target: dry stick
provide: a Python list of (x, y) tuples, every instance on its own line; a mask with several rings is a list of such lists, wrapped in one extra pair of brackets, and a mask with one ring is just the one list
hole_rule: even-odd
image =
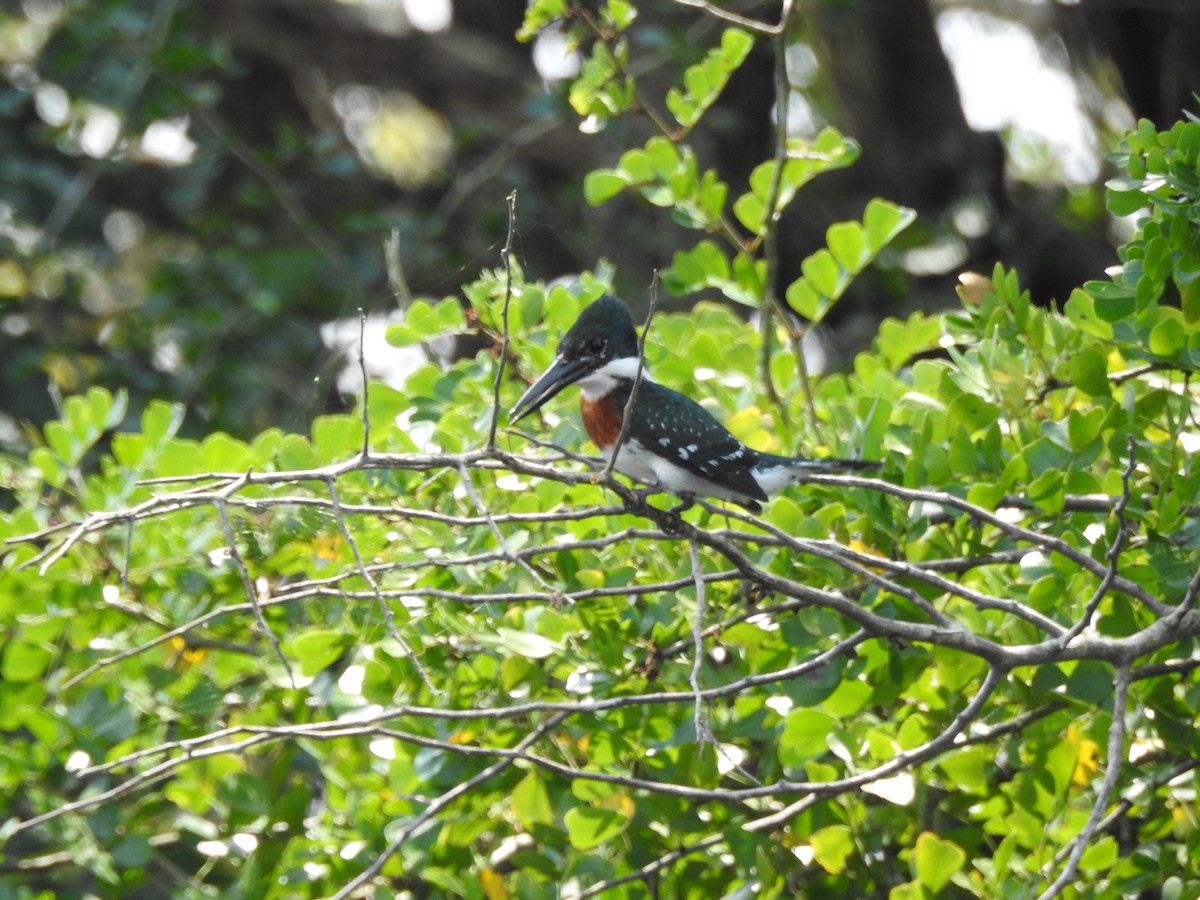
[(335, 480), (331, 476), (327, 481), (334, 514), (338, 527), (351, 549), (358, 568), (358, 573), (371, 589), (384, 616), (388, 633), (399, 645), (430, 693), (437, 697), (445, 697), (445, 692), (435, 686), (410, 645), (399, 633), (396, 626), (393, 611), (385, 599), (376, 580), (366, 566), (357, 543), (345, 521)]
[(618, 455), (627, 438), (631, 426), (633, 409), (644, 374), (644, 350), (646, 338), (655, 312), (657, 301), (658, 270), (653, 271), (650, 289), (649, 304), (646, 319), (637, 341), (638, 362), (630, 393), (623, 410), (621, 426), (609, 457), (602, 473), (602, 480), (607, 481), (611, 479)]
[[(356, 541), (346, 524), (335, 477), (330, 476), (325, 479), (329, 491), (332, 510), (340, 531), (351, 548), (361, 576), (367, 583), (375, 595), (379, 606), (384, 615), (389, 635), (397, 642), (427, 688), (433, 696), (444, 697), (444, 692), (434, 686), (428, 674), (417, 658), (411, 647), (399, 633), (396, 627), (393, 612), (381, 593), (377, 582), (367, 569)], [(368, 406), (369, 383), (365, 359), (365, 332), (366, 316), (364, 310), (359, 308), (360, 326), (358, 352), (358, 360), (362, 382), (361, 416), (363, 432), (361, 458), (365, 463), (370, 457), (370, 420)]]
[[(947, 507), (968, 515), (994, 527), (1011, 538), (1028, 543), (1051, 553), (1056, 553), (1102, 579), (1107, 572), (1107, 567), (1087, 554), (1078, 550), (1062, 539), (1041, 533), (1005, 520), (992, 511), (950, 494), (933, 490), (908, 488), (879, 480), (850, 475), (828, 476), (813, 473), (805, 479), (811, 483), (837, 486), (862, 487), (911, 501)], [(1113, 578), (1112, 586), (1145, 606), (1157, 615), (1167, 615), (1175, 609), (1156, 598), (1143, 587), (1120, 575)]]
[(722, 843), (725, 839), (724, 835), (718, 834), (708, 837), (698, 842), (669, 852), (658, 859), (626, 875), (596, 884), (575, 895), (576, 900), (597, 896), (621, 885), (636, 881), (646, 881), (652, 876), (683, 858), (703, 851)]
[[(434, 800), (401, 831), (366, 869), (343, 886), (330, 900), (344, 900), (354, 894), (358, 888), (377, 876), (391, 857), (420, 829), (431, 819), (456, 799), (513, 765), (514, 759), (500, 759), (469, 779), (460, 783)], [(567, 717), (565, 713), (551, 716), (517, 744), (516, 749), (524, 750), (538, 741), (550, 730)]]
[(490, 511), (483, 503), (476, 490), (467, 468), (463, 465), (459, 467), (459, 472), (468, 495), (475, 506), (485, 518), (505, 559), (518, 565), (544, 590), (551, 595), (551, 603), (561, 603), (569, 600), (569, 595), (550, 585), (533, 566), (519, 554), (515, 554), (506, 547), (505, 536), (496, 523)]
[(770, 36), (777, 35), (782, 25), (772, 25), (740, 15), (717, 6), (706, 0), (672, 0), (679, 5), (699, 9), (716, 18), (757, 33)]
[(689, 683), (694, 693), (694, 703), (693, 722), (697, 744), (716, 743), (704, 719), (700, 678), (704, 654), (703, 637), (703, 623), (706, 599), (700, 557), (697, 542), (693, 539), (689, 539), (688, 544), (696, 597), (696, 609), (693, 622), (692, 638), (693, 644), (693, 661), (689, 679)]
[(1109, 801), (1113, 794), (1123, 768), (1124, 758), (1125, 719), (1130, 672), (1128, 666), (1123, 665), (1116, 668), (1112, 712), (1112, 722), (1109, 729), (1107, 755), (1107, 770), (1089, 817), (1083, 828), (1073, 840), (1074, 844), (1066, 865), (1055, 881), (1039, 896), (1037, 900), (1052, 900), (1074, 879), (1081, 858), (1102, 820)]
[(132, 517), (126, 520), (126, 530), (123, 551), (123, 557), (120, 575), (120, 584), (122, 593), (128, 593), (129, 587), (129, 573), (131, 565), (132, 541), (135, 521)]
[[(691, 698), (690, 692), (660, 691), (642, 695), (623, 695), (595, 700), (572, 702), (533, 701), (509, 707), (454, 709), (409, 706), (395, 707), (360, 717), (357, 712), (332, 720), (299, 725), (270, 727), (246, 725), (228, 727), (205, 735), (168, 742), (80, 770), (80, 777), (132, 764), (145, 757), (179, 751), (185, 755), (176, 761), (183, 762), (204, 750), (206, 745), (243, 733), (280, 735), (317, 736), (334, 732), (342, 736), (349, 727), (364, 732), (382, 723), (407, 716), (460, 722), (487, 719), (505, 720), (530, 715), (549, 713), (595, 716), (612, 710), (640, 706), (670, 705), (684, 702)], [(709, 702), (736, 695), (755, 687), (779, 684), (804, 677), (851, 653), (869, 639), (864, 632), (858, 631), (826, 650), (804, 661), (779, 670), (748, 676), (733, 682), (703, 691), (704, 699)]]
[(1089, 627), (1099, 605), (1107, 594), (1118, 574), (1119, 557), (1127, 542), (1130, 530), (1126, 516), (1126, 509), (1131, 496), (1130, 480), (1136, 465), (1136, 441), (1131, 433), (1128, 438), (1128, 462), (1121, 475), (1122, 491), (1114, 510), (1118, 525), (1117, 533), (1106, 554), (1107, 568), (1078, 621), (1059, 638), (1061, 646), (1065, 647), (1086, 628)]
[[(171, 496), (159, 497), (128, 510), (96, 515), (74, 525), (69, 536), (43, 561), (46, 567), (84, 536), (135, 515), (140, 518), (203, 503), (227, 502), (227, 497), (249, 484), (270, 485), (306, 480), (319, 480), (363, 468), (363, 461), (356, 456), (346, 461), (305, 471), (244, 474), (210, 495), (190, 494), (180, 500)], [(877, 480), (851, 476), (822, 476), (813, 474), (807, 479), (815, 484), (862, 487), (917, 502), (937, 504), (970, 515), (994, 527), (1008, 536), (1068, 559), (1102, 578), (1108, 568), (1060, 539), (1009, 523), (990, 511), (944, 492), (910, 489)], [(815, 590), (760, 570), (726, 539), (703, 533), (698, 538), (724, 554), (744, 572), (792, 595), (818, 602), (875, 630), (913, 640), (963, 648), (964, 643), (956, 633), (945, 635), (936, 630), (887, 619), (851, 607), (839, 594)], [(456, 454), (375, 454), (370, 466), (424, 471), (447, 467), (510, 471), (572, 483), (592, 481), (595, 475), (561, 470), (536, 460), (480, 449)], [(1179, 618), (1157, 624), (1191, 633), (1187, 609), (1170, 606), (1121, 575), (1113, 579), (1113, 588), (1131, 597), (1162, 617), (1177, 611)], [(1010, 663), (1031, 663), (1030, 648), (1018, 648), (1020, 654), (975, 640), (970, 643), (974, 652), (986, 649), (986, 656), (994, 661), (1004, 658)], [(1160, 646), (1168, 633), (1159, 626), (1137, 646)], [(1095, 653), (1105, 647), (1088, 645), (1087, 657), (1117, 661), (1116, 655)], [(613, 481), (611, 488), (625, 499), (631, 499), (628, 489)], [(747, 519), (760, 527), (765, 527), (759, 520)]]
[(297, 685), (294, 674), (289, 662), (283, 652), (279, 640), (266, 622), (248, 570), (239, 550), (224, 497), (218, 499), (215, 505), (230, 548), (230, 557), (235, 564), (240, 574), (248, 600), (259, 628), (269, 641), (287, 673), (293, 689), (296, 689)]
[[(99, 795), (74, 802), (17, 825), (16, 831), (22, 831), (70, 812), (77, 812), (126, 795), (143, 786), (160, 780), (186, 763), (225, 754), (243, 755), (247, 750), (288, 739), (306, 738), (321, 741), (352, 737), (365, 738), (385, 736), (408, 743), (465, 756), (484, 756), (528, 763), (565, 779), (592, 781), (704, 802), (718, 802), (740, 806), (751, 799), (804, 791), (808, 795), (790, 808), (794, 812), (824, 796), (834, 795), (884, 776), (882, 766), (864, 778), (858, 776), (834, 782), (795, 783), (786, 781), (748, 789), (707, 789), (616, 774), (581, 770), (521, 749), (491, 748), (456, 744), (377, 725), (384, 717), (379, 715), (352, 723), (348, 717), (331, 721), (285, 726), (250, 725), (223, 729), (203, 736), (171, 742), (80, 771), (80, 777), (88, 777), (150, 755), (178, 751), (183, 755), (159, 762)], [(970, 735), (958, 734), (952, 744), (957, 747), (985, 743), (1018, 731), (1067, 705), (1059, 701)], [(931, 745), (944, 742), (944, 735), (907, 754), (909, 766), (937, 754), (924, 752)], [(595, 707), (578, 706), (548, 710), (565, 716), (586, 712), (595, 714)], [(828, 652), (805, 663), (805, 671), (813, 671), (833, 658)], [(521, 714), (548, 711), (542, 707), (532, 710), (526, 707)], [(454, 711), (445, 711), (447, 720), (455, 719)], [(605, 709), (619, 705), (606, 701)], [(240, 734), (249, 736), (235, 740), (230, 740)], [(431, 802), (426, 798), (415, 798), (420, 802)]]
[[(836, 786), (839, 790), (868, 784), (928, 759), (953, 746), (958, 736), (975, 721), (986, 702), (1004, 677), (1003, 669), (992, 666), (976, 694), (940, 734), (913, 750), (902, 752), (888, 761), (867, 772), (835, 781), (814, 785), (814, 792), (827, 792)], [(811, 802), (812, 797), (806, 797), (776, 812), (744, 824), (743, 829), (749, 831), (759, 831), (775, 827), (784, 823)]]
[(361, 450), (361, 458), (365, 461), (369, 459), (370, 453), (370, 421), (368, 409), (368, 377), (365, 359), (365, 335), (366, 315), (364, 309), (360, 306), (359, 311), (360, 325), (358, 345), (358, 360), (362, 384), (361, 417), (363, 432), (363, 438)]
[[(219, 476), (231, 480), (216, 493), (159, 496), (126, 510), (96, 514), (72, 525), (70, 534), (47, 555), (38, 555), (44, 571), (85, 536), (131, 517), (144, 518), (194, 506), (214, 503), (218, 497), (227, 497), (248, 484), (269, 485), (306, 480), (320, 480), (363, 468), (363, 461), (356, 456), (343, 462), (310, 470)], [(1108, 567), (1062, 540), (1006, 521), (989, 510), (947, 493), (909, 488), (856, 476), (835, 476), (812, 474), (807, 480), (815, 484), (860, 487), (918, 502), (943, 506), (972, 516), (998, 529), (1008, 537), (1060, 555), (1102, 579)], [(594, 481), (596, 476), (559, 469), (540, 460), (480, 449), (456, 454), (375, 454), (370, 463), (373, 467), (417, 470), (470, 467), (485, 470), (501, 469), (573, 484)], [(1191, 600), (1181, 608), (1167, 605), (1127, 578), (1116, 576), (1111, 586), (1160, 615), (1177, 614), (1171, 623), (1178, 626), (1191, 605)], [(769, 525), (751, 516), (741, 520), (769, 530)], [(262, 501), (244, 501), (251, 509), (262, 505)], [(735, 510), (723, 510), (729, 517), (741, 518)], [(1193, 598), (1200, 589), (1200, 583), (1187, 594)], [(398, 515), (417, 515), (416, 511), (396, 511)], [(37, 535), (27, 535), (13, 541), (37, 539)], [(789, 538), (787, 545), (804, 550)], [(614, 483), (619, 494), (622, 486)]]
[(512, 286), (513, 282), (512, 265), (513, 240), (515, 229), (515, 207), (517, 194), (515, 190), (507, 196), (508, 212), (508, 227), (506, 239), (502, 252), (505, 272), (505, 291), (502, 312), (502, 335), (500, 351), (493, 384), (493, 405), (487, 444), (489, 450), (495, 447), (498, 422), (500, 411), (500, 391), (509, 349), (509, 310), (512, 297)]
[[(1193, 770), (1200, 766), (1200, 760), (1194, 759), (1186, 759), (1178, 763), (1155, 779), (1149, 779), (1146, 786), (1152, 793), (1176, 778)], [(1134, 799), (1127, 797), (1122, 797), (1112, 811), (1105, 816), (1097, 825), (1096, 832), (1101, 833), (1111, 828), (1114, 823), (1140, 804)], [(1073, 848), (1073, 842), (1063, 847), (1055, 854), (1053, 862), (1058, 864)]]
[[(956, 647), (1006, 665), (1034, 663), (1054, 648), (1039, 649), (1037, 645), (1014, 648), (1004, 648), (976, 638), (969, 641), (958, 632), (943, 633), (938, 630), (887, 619), (856, 608), (839, 595), (819, 591), (760, 570), (732, 546), (728, 538), (704, 533), (698, 538), (725, 555), (747, 576), (758, 579), (784, 593), (843, 613), (877, 633), (904, 637), (911, 640)], [(1136, 642), (1131, 640), (1094, 642), (1070, 658), (1093, 658), (1113, 661), (1134, 649), (1141, 654), (1194, 631), (1182, 613), (1176, 621), (1160, 622), (1151, 635), (1143, 636)], [(573, 483), (587, 477), (580, 473), (560, 472), (551, 467), (529, 466), (520, 459), (503, 454), (491, 458), (474, 451), (466, 454), (402, 456), (407, 466), (421, 468), (451, 464), (465, 465), (469, 462), (489, 469), (495, 461), (504, 462), (506, 468), (539, 474)], [(967, 510), (984, 519), (996, 519), (989, 512), (952, 496), (926, 491), (915, 491), (879, 482), (850, 477), (814, 476), (813, 482), (837, 484), (849, 483), (869, 487), (915, 500), (939, 502)], [(996, 520), (994, 524), (1016, 537), (1073, 558), (1074, 551), (1057, 540)], [(424, 596), (435, 596), (464, 601), (481, 600), (556, 602), (562, 598), (554, 592), (544, 596), (529, 594), (482, 598), (449, 593), (422, 592)], [(324, 478), (327, 472), (342, 470), (339, 466), (306, 473), (287, 473), (287, 479), (306, 478)], [(213, 612), (211, 617), (254, 609), (247, 605), (242, 607), (229, 607)], [(253, 477), (253, 483), (273, 483), (284, 477), (278, 474)], [(316, 592), (322, 596), (355, 596), (342, 591)], [(402, 458), (384, 454), (374, 462), (393, 462)], [(108, 522), (123, 520), (126, 514), (106, 514)], [(1097, 564), (1089, 556), (1079, 559), (1081, 567)], [(1169, 612), (1175, 609), (1150, 598), (1151, 602)], [(1117, 578), (1113, 587), (1123, 591), (1127, 588)], [(232, 483), (223, 491), (228, 494), (240, 487)], [(1130, 593), (1136, 597), (1141, 589), (1131, 585)], [(203, 497), (204, 502), (214, 503), (215, 497)], [(399, 596), (418, 596), (411, 592), (401, 592)], [(619, 493), (629, 491), (615, 484)], [(295, 600), (294, 595), (279, 602)], [(193, 627), (206, 620), (191, 622)]]
[[(769, 398), (786, 423), (788, 418), (786, 409), (775, 387), (770, 369), (772, 350), (772, 324), (776, 314), (790, 336), (792, 331), (786, 307), (778, 298), (775, 283), (778, 273), (778, 225), (780, 217), (779, 202), (782, 190), (783, 171), (788, 157), (788, 112), (791, 90), (787, 72), (786, 48), (787, 28), (793, 9), (793, 0), (784, 0), (774, 42), (775, 62), (776, 122), (773, 158), (775, 163), (766, 203), (762, 238), (764, 269), (764, 295), (760, 313), (760, 375)], [(793, 343), (811, 431), (816, 432), (816, 416), (802, 347), (797, 340)]]
[(1195, 606), (1200, 595), (1200, 567), (1198, 567), (1187, 589), (1183, 598), (1171, 614), (1170, 618), (1176, 622), (1182, 619), (1185, 614)]
[[(379, 594), (386, 598), (403, 599), (407, 598), (448, 600), (470, 604), (532, 602), (543, 603), (566, 602), (574, 603), (597, 598), (671, 592), (685, 588), (693, 583), (691, 575), (673, 581), (631, 586), (590, 588), (571, 592), (536, 592), (493, 594), (471, 594), (435, 589), (380, 590)], [(139, 655), (208, 624), (221, 616), (251, 611), (249, 603), (226, 606), (208, 612), (136, 646), (104, 658), (92, 664), (64, 683), (63, 690), (67, 690), (102, 669)], [(287, 592), (277, 594), (261, 605), (266, 606), (282, 605), (321, 596), (355, 599), (365, 595), (335, 587), (338, 583), (350, 577), (350, 573), (339, 573), (329, 578), (291, 584)], [(511, 559), (503, 552), (449, 560), (438, 564), (448, 567)], [(704, 575), (705, 580), (714, 583), (742, 578), (736, 569)], [(652, 538), (661, 533), (638, 530), (634, 534), (621, 534), (621, 539), (637, 537)], [(520, 556), (531, 555), (527, 547), (518, 552)], [(613, 507), (609, 514), (621, 513), (623, 508)], [(369, 571), (387, 568), (379, 565), (367, 567)], [(553, 549), (571, 549), (571, 544)]]

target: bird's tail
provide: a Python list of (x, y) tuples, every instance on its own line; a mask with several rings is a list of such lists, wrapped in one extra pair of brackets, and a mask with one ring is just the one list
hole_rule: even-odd
[(882, 463), (873, 461), (831, 458), (821, 458), (809, 459), (761, 453), (757, 477), (768, 494), (785, 485), (800, 482), (808, 475), (815, 474), (864, 473), (876, 472), (882, 468)]

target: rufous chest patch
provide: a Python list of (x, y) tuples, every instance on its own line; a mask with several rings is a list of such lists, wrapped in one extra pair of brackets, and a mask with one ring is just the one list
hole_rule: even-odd
[(590, 438), (599, 449), (605, 451), (615, 444), (621, 429), (623, 409), (618, 405), (614, 392), (593, 401), (586, 399), (581, 400), (583, 424)]

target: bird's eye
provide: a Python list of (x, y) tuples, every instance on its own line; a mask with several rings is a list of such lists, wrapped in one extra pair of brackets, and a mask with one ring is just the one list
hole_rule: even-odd
[(590, 354), (597, 355), (602, 355), (606, 348), (606, 340), (604, 337), (598, 336), (592, 338), (588, 343), (587, 348)]

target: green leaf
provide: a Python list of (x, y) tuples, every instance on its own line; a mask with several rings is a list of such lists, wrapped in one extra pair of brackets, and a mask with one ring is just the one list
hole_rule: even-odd
[(998, 420), (1001, 413), (1000, 408), (994, 404), (974, 394), (960, 394), (948, 405), (947, 414), (951, 421), (965, 425), (970, 432), (974, 432)]
[(1070, 452), (1043, 435), (1027, 446), (1021, 455), (1032, 472), (1039, 474), (1053, 470), (1057, 471), (1066, 469), (1070, 464), (1072, 456)]
[(915, 875), (920, 883), (935, 893), (940, 892), (961, 869), (967, 858), (966, 852), (956, 844), (950, 841), (943, 840), (930, 832), (924, 832), (918, 836), (913, 855)]
[(838, 249), (819, 249), (800, 263), (803, 276), (788, 287), (786, 297), (790, 307), (815, 323), (821, 321), (832, 306), (843, 294), (852, 281), (875, 257), (890, 240), (912, 221), (915, 215), (912, 211), (876, 198), (869, 203), (864, 215), (865, 227), (853, 222), (835, 224), (826, 232), (831, 248), (836, 244)]
[(622, 832), (628, 824), (628, 818), (615, 811), (588, 806), (577, 806), (567, 811), (564, 817), (564, 823), (567, 827), (569, 840), (573, 847), (580, 850), (589, 850), (606, 842)]
[(513, 812), (524, 827), (528, 829), (537, 824), (553, 824), (554, 818), (549, 796), (543, 778), (536, 772), (531, 772), (515, 786), (512, 792), (512, 804)]
[(1148, 343), (1150, 351), (1159, 357), (1174, 358), (1182, 351), (1186, 344), (1187, 338), (1182, 322), (1175, 316), (1179, 314), (1172, 310), (1160, 310), (1160, 319), (1150, 332)]
[(1066, 374), (1069, 380), (1077, 387), (1092, 396), (1099, 397), (1111, 396), (1111, 386), (1108, 378), (1106, 361), (1100, 351), (1091, 347), (1085, 347), (1071, 356), (1067, 361)]
[(416, 300), (405, 310), (403, 323), (390, 326), (387, 331), (387, 341), (394, 346), (404, 346), (424, 342), (452, 331), (461, 330), (467, 326), (461, 305), (456, 298), (445, 298), (435, 306), (424, 300)]
[(837, 262), (828, 250), (818, 250), (803, 261), (801, 267), (805, 277), (815, 290), (829, 298), (833, 298), (839, 295), (843, 273)]
[(561, 652), (562, 646), (557, 642), (538, 634), (501, 627), (497, 629), (496, 636), (481, 636), (480, 640), (495, 644), (508, 651), (530, 659), (542, 659)]
[(876, 197), (868, 203), (863, 219), (867, 244), (871, 258), (887, 245), (917, 217), (915, 211)]
[(966, 793), (976, 795), (987, 795), (989, 787), (986, 771), (994, 765), (994, 755), (984, 748), (976, 746), (959, 749), (940, 758), (937, 764), (947, 778), (951, 786)]
[(1116, 840), (1111, 836), (1106, 835), (1100, 838), (1090, 845), (1080, 858), (1079, 866), (1081, 870), (1091, 873), (1100, 873), (1111, 869), (1117, 861), (1119, 850)]
[(611, 25), (616, 31), (620, 32), (629, 28), (637, 17), (638, 11), (628, 0), (608, 0), (603, 11), (603, 16), (605, 23)]
[(1070, 410), (1067, 422), (1070, 448), (1075, 452), (1080, 452), (1092, 445), (1100, 436), (1100, 429), (1107, 416), (1108, 410), (1103, 407), (1094, 407), (1084, 412), (1074, 409)]
[(836, 718), (820, 710), (799, 708), (789, 712), (779, 741), (778, 754), (780, 762), (787, 768), (795, 769), (800, 767), (809, 759), (825, 754), (828, 750), (827, 737), (832, 731), (837, 722)]
[(28, 682), (40, 680), (47, 667), (54, 658), (54, 653), (50, 648), (37, 644), (20, 641), (12, 641), (5, 645), (0, 671), (5, 681), (18, 682)]
[(1192, 258), (1180, 260), (1176, 265), (1174, 273), (1174, 280), (1181, 297), (1181, 306), (1185, 320), (1189, 326), (1193, 326), (1200, 322), (1200, 259)]
[(297, 660), (302, 674), (310, 676), (321, 671), (338, 659), (349, 645), (350, 639), (348, 635), (338, 631), (326, 630), (312, 630), (291, 637), (284, 643), (289, 656)]
[(590, 206), (599, 206), (620, 193), (629, 182), (621, 173), (608, 169), (599, 169), (588, 172), (584, 179), (584, 197)]
[(864, 228), (858, 222), (848, 222), (836, 223), (827, 230), (826, 238), (829, 249), (842, 268), (851, 272), (860, 271), (869, 258), (870, 252), (867, 245), (867, 238)]
[(567, 0), (531, 0), (526, 9), (524, 19), (521, 27), (517, 33), (517, 39), (526, 42), (533, 39), (543, 27), (564, 17), (566, 13), (566, 6)]
[(815, 861), (831, 874), (838, 875), (846, 869), (846, 861), (855, 851), (853, 836), (849, 827), (845, 825), (835, 824), (820, 829), (812, 833), (809, 839)]
[(754, 234), (760, 233), (764, 227), (766, 206), (764, 199), (752, 193), (747, 193), (738, 197), (733, 204), (734, 215), (747, 230)]
[(674, 87), (668, 93), (666, 101), (668, 108), (685, 129), (692, 128), (708, 108), (715, 102), (734, 70), (741, 65), (753, 44), (753, 39), (748, 33), (732, 27), (723, 33), (720, 47), (710, 49), (702, 61), (685, 70), (683, 78), (686, 93)]
[(1072, 292), (1064, 307), (1064, 311), (1070, 321), (1084, 332), (1106, 340), (1112, 338), (1113, 332), (1111, 325), (1097, 316), (1093, 299), (1090, 295), (1081, 289), (1075, 288)]

